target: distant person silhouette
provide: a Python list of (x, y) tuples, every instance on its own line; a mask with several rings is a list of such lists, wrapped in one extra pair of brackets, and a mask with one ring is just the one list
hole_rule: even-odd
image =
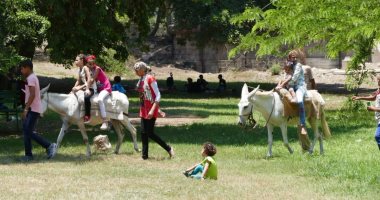
[(218, 92), (223, 92), (225, 91), (227, 86), (226, 84), (226, 80), (224, 79), (223, 78), (222, 74), (219, 74), (218, 77), (219, 81), (218, 90), (217, 88)]
[(206, 91), (208, 88), (207, 89), (208, 83), (205, 79), (204, 80), (202, 73), (200, 76), (199, 74), (199, 79), (197, 81), (197, 85), (200, 89), (200, 92)]
[(174, 81), (173, 74), (174, 73), (170, 72), (170, 76), (167, 78), (166, 83), (168, 90), (173, 90), (174, 88)]

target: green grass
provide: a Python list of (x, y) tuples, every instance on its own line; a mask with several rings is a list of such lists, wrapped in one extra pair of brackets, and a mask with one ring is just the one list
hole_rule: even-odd
[[(261, 126), (253, 130), (243, 129), (236, 125), (238, 97), (220, 98), (216, 96), (184, 95), (163, 94), (162, 108), (170, 115), (203, 116), (202, 122), (189, 125), (157, 127), (155, 132), (174, 147), (177, 155), (175, 159), (169, 160), (166, 152), (153, 142), (150, 143), (150, 160), (144, 161), (140, 159), (140, 154), (133, 152), (131, 140), (128, 132), (119, 156), (108, 153), (98, 153), (89, 158), (84, 157), (85, 150), (80, 133), (74, 130), (67, 134), (57, 157), (50, 161), (46, 161), (44, 150), (37, 145), (34, 145), (35, 161), (25, 165), (17, 160), (23, 155), (22, 137), (16, 136), (8, 136), (0, 137), (0, 174), (2, 199), (102, 199), (106, 198), (119, 199), (376, 199), (380, 181), (380, 163), (378, 157), (379, 151), (373, 137), (375, 126), (372, 113), (363, 112), (355, 113), (351, 112), (343, 113), (337, 107), (327, 110), (327, 117), (333, 135), (331, 139), (325, 141), (325, 155), (320, 157), (318, 145), (314, 155), (303, 154), (297, 139), (295, 127), (289, 127), (289, 134), (291, 145), (295, 151), (292, 156), (283, 146), (279, 127), (275, 129), (274, 145), (273, 149), (274, 157), (266, 160), (267, 138), (264, 118), (255, 113), (255, 117)], [(219, 172), (219, 181), (198, 181), (185, 178), (180, 172), (202, 159), (200, 155), (201, 145), (207, 141), (215, 143), (218, 149), (216, 156)], [(52, 141), (56, 140), (60, 127), (59, 117), (50, 111), (39, 123), (39, 131)], [(99, 134), (108, 134), (112, 143), (115, 144), (116, 138), (114, 133), (95, 131), (89, 133), (90, 139)], [(138, 99), (132, 95), (131, 102), (131, 113), (137, 112)], [(342, 99), (342, 96), (327, 95), (329, 100)]]

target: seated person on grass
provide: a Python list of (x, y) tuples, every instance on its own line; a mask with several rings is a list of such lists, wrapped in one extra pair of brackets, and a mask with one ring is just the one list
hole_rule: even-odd
[(187, 177), (189, 177), (197, 179), (212, 179), (217, 180), (217, 173), (218, 175), (217, 165), (213, 157), (216, 153), (217, 151), (215, 146), (211, 143), (208, 142), (203, 145), (203, 148), (201, 154), (204, 158), (202, 162), (197, 164), (183, 172), (183, 174)]

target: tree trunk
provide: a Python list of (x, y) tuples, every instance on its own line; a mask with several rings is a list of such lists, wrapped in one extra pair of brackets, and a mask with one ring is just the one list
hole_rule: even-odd
[(20, 46), (18, 53), (20, 55), (30, 59), (33, 59), (35, 51), (36, 45), (33, 41), (29, 40), (23, 40), (21, 45)]
[(163, 6), (159, 7), (159, 8), (157, 12), (155, 25), (149, 34), (150, 39), (151, 38), (155, 36), (159, 28), (160, 24), (162, 20), (163, 15), (165, 14), (165, 10), (163, 9), (165, 9)]

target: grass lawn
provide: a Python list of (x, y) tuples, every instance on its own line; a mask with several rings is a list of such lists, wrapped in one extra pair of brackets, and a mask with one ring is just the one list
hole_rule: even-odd
[[(150, 143), (150, 160), (143, 161), (138, 153), (134, 153), (129, 132), (122, 146), (120, 156), (109, 153), (98, 153), (89, 158), (85, 158), (85, 149), (79, 131), (73, 130), (66, 135), (58, 154), (53, 160), (46, 161), (44, 149), (34, 144), (35, 161), (26, 164), (18, 161), (23, 154), (23, 143), (21, 137), (12, 135), (0, 137), (0, 199), (377, 199), (380, 185), (380, 170), (379, 151), (373, 137), (376, 125), (372, 113), (363, 112), (355, 113), (340, 113), (338, 108), (344, 100), (344, 96), (325, 95), (325, 99), (335, 106), (328, 106), (327, 117), (332, 133), (332, 138), (325, 141), (325, 156), (320, 156), (318, 147), (313, 155), (303, 154), (297, 140), (295, 127), (289, 127), (289, 134), (291, 145), (295, 151), (292, 156), (283, 146), (279, 127), (275, 129), (275, 140), (273, 148), (274, 157), (266, 160), (267, 138), (264, 117), (254, 114), (261, 126), (253, 130), (243, 129), (236, 125), (238, 97), (219, 98), (214, 96), (208, 98), (197, 95), (172, 95), (164, 94), (161, 105), (168, 115), (195, 115), (205, 118), (202, 122), (188, 125), (156, 127), (156, 131), (162, 138), (173, 146), (176, 152), (176, 158), (168, 160), (168, 154), (155, 143)], [(219, 172), (219, 180), (215, 181), (208, 180), (200, 181), (185, 178), (180, 172), (202, 159), (200, 155), (201, 145), (207, 141), (215, 143), (219, 152), (215, 156)], [(61, 127), (58, 115), (50, 111), (39, 121), (39, 132), (54, 142)], [(90, 140), (98, 134), (108, 134), (114, 145), (116, 140), (116, 135), (109, 132), (93, 131), (89, 133)], [(131, 113), (137, 112), (137, 98), (131, 97)]]

